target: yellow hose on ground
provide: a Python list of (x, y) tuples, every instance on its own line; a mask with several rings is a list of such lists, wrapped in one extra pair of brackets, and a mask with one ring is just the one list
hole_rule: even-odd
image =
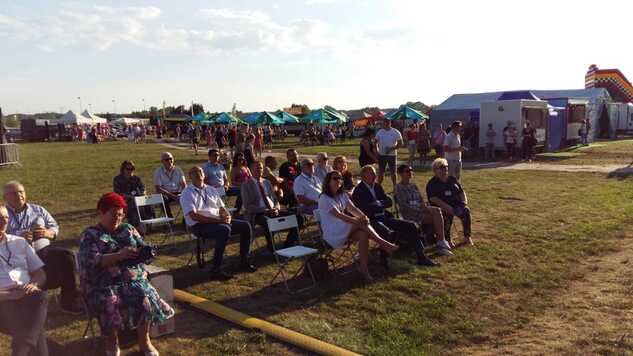
[(302, 348), (309, 351), (324, 355), (337, 355), (350, 356), (359, 354), (299, 333), (271, 323), (261, 319), (255, 318), (206, 299), (194, 295), (178, 289), (174, 289), (174, 299), (179, 302), (185, 303), (208, 313), (250, 329), (255, 329), (281, 340)]

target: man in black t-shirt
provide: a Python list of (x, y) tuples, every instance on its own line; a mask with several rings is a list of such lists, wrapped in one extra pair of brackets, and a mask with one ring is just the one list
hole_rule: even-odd
[(287, 161), (280, 166), (279, 173), (279, 177), (283, 179), (281, 186), (283, 193), (283, 198), (281, 199), (281, 203), (288, 206), (296, 206), (296, 200), (293, 189), (295, 178), (301, 174), (301, 169), (299, 165), (297, 151), (294, 149), (288, 149), (286, 154), (287, 156)]
[(428, 182), (426, 187), (427, 197), (431, 204), (440, 208), (444, 214), (445, 230), (445, 235), (446, 239), (453, 248), (453, 245), (451, 241), (450, 232), (454, 216), (458, 217), (462, 222), (464, 234), (464, 244), (469, 245), (473, 245), (471, 233), (471, 216), (466, 195), (462, 187), (456, 178), (448, 175), (448, 164), (446, 160), (442, 158), (438, 158), (433, 162), (432, 167), (435, 176)]

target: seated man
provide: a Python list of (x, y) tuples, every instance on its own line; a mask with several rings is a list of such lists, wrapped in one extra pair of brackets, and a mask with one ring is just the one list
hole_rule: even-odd
[(467, 197), (457, 178), (449, 175), (448, 169), (449, 169), (447, 160), (443, 158), (438, 158), (433, 161), (432, 166), (434, 177), (430, 179), (426, 186), (426, 190), (428, 199), (434, 206), (438, 206), (443, 212), (445, 224), (445, 236), (447, 241), (451, 244), (451, 239), (450, 232), (453, 221), (453, 217), (456, 216), (461, 219), (463, 227), (464, 239), (464, 244), (469, 245), (473, 245), (471, 233), (471, 216), (469, 207), (467, 205)]
[(161, 154), (162, 166), (156, 169), (154, 176), (154, 181), (156, 192), (163, 195), (167, 216), (173, 217), (169, 203), (178, 202), (181, 191), (186, 188), (186, 182), (183, 170), (174, 165), (174, 160), (173, 155), (169, 152), (165, 152)]
[[(406, 241), (412, 244), (416, 253), (418, 265), (431, 266), (438, 265), (424, 254), (424, 247), (421, 236), (414, 222), (394, 218), (386, 209), (392, 206), (392, 200), (385, 194), (381, 185), (376, 182), (377, 175), (375, 170), (372, 165), (367, 165), (361, 168), (361, 178), (362, 182), (355, 187), (352, 194), (352, 200), (357, 207), (362, 210), (364, 214), (368, 216), (371, 224), (379, 235), (385, 240), (393, 242), (397, 239), (402, 241)], [(387, 262), (386, 255), (381, 252), (382, 263), (387, 267)]]
[(332, 166), (328, 165), (328, 157), (326, 152), (321, 152), (316, 155), (317, 162), (315, 167), (315, 171), (314, 175), (318, 178), (320, 182), (324, 182), (323, 181), (325, 178), (326, 174), (332, 171)]
[(188, 170), (192, 183), (183, 190), (180, 201), (186, 224), (198, 238), (212, 238), (216, 240), (210, 275), (211, 279), (220, 280), (226, 280), (233, 277), (220, 269), (224, 252), (228, 239), (234, 234), (240, 234), (240, 268), (245, 271), (252, 272), (257, 270), (249, 261), (250, 247), (252, 239), (252, 230), (250, 225), (247, 221), (232, 219), (221, 198), (213, 187), (204, 184), (204, 172), (199, 166), (195, 166)]
[(42, 291), (46, 278), (43, 268), (43, 263), (29, 244), (24, 238), (12, 235), (6, 233), (9, 217), (7, 208), (0, 204), (0, 254), (0, 332), (12, 337), (12, 355), (27, 355), (48, 356), (48, 351), (45, 330), (48, 300), (46, 291)]
[(228, 192), (230, 184), (226, 171), (223, 165), (218, 162), (219, 158), (219, 150), (214, 148), (213, 148), (208, 151), (208, 161), (202, 166), (205, 176), (205, 184), (209, 185), (215, 188), (224, 188), (225, 192)]
[[(251, 179), (243, 184), (241, 194), (242, 194), (243, 208), (245, 211), (243, 217), (253, 225), (256, 224), (265, 228), (265, 235), (268, 245), (268, 249), (273, 253), (273, 241), (267, 225), (267, 217), (271, 217), (286, 216), (295, 214), (294, 212), (285, 211), (280, 209), (280, 206), (270, 182), (262, 177), (263, 166), (260, 161), (256, 161), (251, 164), (250, 168), (252, 175)], [(288, 232), (284, 248), (294, 245), (298, 240), (298, 235), (299, 231), (303, 226), (303, 217), (296, 213), (299, 229), (295, 229)]]
[(296, 199), (299, 205), (298, 208), (298, 212), (302, 214), (312, 214), (314, 210), (318, 208), (318, 202), (322, 189), (322, 183), (314, 174), (314, 163), (312, 159), (304, 159), (301, 163), (301, 173), (294, 181), (293, 191)]
[(44, 271), (47, 276), (46, 284), (42, 286), (47, 290), (61, 288), (59, 304), (61, 310), (71, 314), (79, 314), (83, 312), (82, 304), (75, 277), (76, 271), (75, 255), (71, 250), (51, 245), (51, 240), (55, 239), (59, 232), (58, 224), (46, 209), (38, 205), (27, 203), (27, 197), (23, 185), (16, 181), (10, 181), (5, 184), (3, 191), (3, 196), (8, 205), (7, 208), (9, 216), (8, 225), (6, 229), (9, 234), (23, 237), (34, 249), (39, 257), (44, 263)]
[(398, 203), (400, 210), (400, 214), (403, 219), (415, 222), (427, 226), (432, 224), (433, 229), (437, 238), (438, 254), (451, 256), (454, 254), (450, 251), (451, 247), (445, 239), (444, 228), (444, 221), (440, 207), (428, 206), (424, 201), (415, 183), (411, 182), (413, 168), (407, 164), (403, 164), (398, 167), (397, 171), (401, 181), (395, 186), (395, 197)]
[(286, 153), (287, 161), (282, 164), (279, 170), (279, 177), (283, 179), (283, 183), (280, 185), (283, 192), (283, 196), (281, 203), (290, 207), (296, 206), (297, 204), (293, 190), (294, 185), (294, 181), (301, 173), (301, 169), (298, 162), (298, 155), (296, 149), (288, 149)]
[(277, 170), (277, 159), (273, 156), (265, 156), (264, 166), (262, 174), (262, 177), (267, 180), (271, 183), (274, 191), (279, 200), (283, 198), (283, 191), (281, 188), (281, 186), (284, 181), (283, 179), (275, 175), (274, 171)]

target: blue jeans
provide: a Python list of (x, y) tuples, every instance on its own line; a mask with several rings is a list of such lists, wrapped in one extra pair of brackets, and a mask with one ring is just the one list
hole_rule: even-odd
[(240, 256), (241, 262), (247, 262), (249, 256), (252, 237), (253, 233), (250, 225), (247, 221), (236, 219), (232, 219), (231, 224), (217, 223), (206, 224), (200, 223), (195, 224), (191, 228), (193, 232), (198, 238), (205, 239), (215, 239), (215, 245), (212, 263), (212, 270), (217, 271), (220, 269), (226, 245), (232, 234), (240, 234)]

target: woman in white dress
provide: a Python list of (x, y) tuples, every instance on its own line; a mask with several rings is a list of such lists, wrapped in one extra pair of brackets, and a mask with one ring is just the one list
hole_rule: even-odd
[[(342, 182), (343, 178), (339, 172), (334, 171), (327, 174), (323, 183), (323, 192), (319, 199), (318, 207), (321, 220), (320, 223), (323, 234), (323, 238), (331, 247), (336, 249), (342, 247), (350, 240), (358, 243), (359, 255), (359, 271), (367, 281), (373, 280), (368, 269), (368, 259), (369, 239), (374, 240), (386, 253), (392, 253), (399, 247), (381, 238), (369, 224), (369, 220), (367, 216), (353, 204), (348, 195), (342, 188)], [(345, 214), (347, 212), (352, 215)]]

